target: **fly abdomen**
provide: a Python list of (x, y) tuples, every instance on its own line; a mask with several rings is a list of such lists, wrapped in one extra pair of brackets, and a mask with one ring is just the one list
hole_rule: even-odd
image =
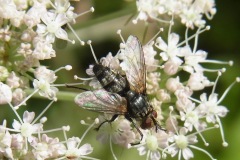
[(93, 68), (93, 71), (96, 77), (105, 90), (109, 91), (107, 92), (119, 93), (120, 95), (124, 94), (125, 90), (127, 90), (128, 86), (126, 78), (122, 76), (121, 75), (116, 73), (109, 68), (104, 66), (100, 64), (95, 64)]

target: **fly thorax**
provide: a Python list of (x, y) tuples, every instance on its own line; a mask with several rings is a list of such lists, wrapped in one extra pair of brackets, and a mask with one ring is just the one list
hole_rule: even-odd
[(132, 116), (138, 118), (142, 119), (147, 118), (145, 117), (149, 114), (149, 110), (151, 110), (151, 108), (149, 104), (145, 95), (137, 93), (133, 91), (129, 91), (128, 93), (127, 91), (127, 96), (126, 96), (128, 103), (128, 109), (132, 114)]
[(127, 99), (130, 101), (134, 99), (136, 97), (137, 93), (133, 91), (132, 92), (131, 90), (127, 92), (126, 95)]

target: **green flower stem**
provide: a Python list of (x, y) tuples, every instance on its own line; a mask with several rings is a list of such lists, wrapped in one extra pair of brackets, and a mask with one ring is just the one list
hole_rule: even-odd
[(125, 9), (124, 9), (117, 12), (113, 12), (112, 14), (107, 14), (106, 16), (102, 16), (99, 18), (98, 18), (91, 20), (88, 21), (83, 23), (78, 23), (73, 26), (73, 28), (77, 30), (82, 28), (86, 28), (92, 26), (93, 26), (100, 23), (106, 22), (110, 20), (114, 19), (127, 15), (131, 14), (135, 14), (137, 13), (136, 10), (136, 4), (134, 3), (129, 4)]
[[(78, 96), (76, 95), (80, 93), (75, 92), (63, 91), (59, 91), (57, 94), (57, 99), (60, 100), (65, 101), (69, 101), (73, 102), (75, 97)], [(45, 97), (41, 96), (37, 93), (32, 96), (33, 98), (46, 99)], [(25, 90), (27, 94), (31, 94), (34, 90), (32, 89), (29, 89)]]

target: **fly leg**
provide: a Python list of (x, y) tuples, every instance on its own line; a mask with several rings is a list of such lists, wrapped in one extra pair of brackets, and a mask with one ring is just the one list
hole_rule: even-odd
[(141, 137), (140, 141), (138, 142), (131, 143), (132, 146), (140, 144), (141, 140), (142, 142), (143, 136), (143, 135), (139, 128), (136, 124), (128, 114), (127, 115), (126, 113), (125, 118), (133, 124), (134, 128), (136, 128), (139, 133)]
[(108, 122), (109, 123), (113, 122), (118, 116), (116, 113), (115, 116), (114, 114), (110, 120), (106, 120), (104, 121), (96, 128), (94, 129), (98, 131), (104, 123)]
[(151, 120), (152, 119), (154, 124), (156, 128), (155, 127), (156, 133), (158, 129), (159, 129), (163, 131), (166, 131), (166, 129), (162, 128), (154, 117), (151, 116)]

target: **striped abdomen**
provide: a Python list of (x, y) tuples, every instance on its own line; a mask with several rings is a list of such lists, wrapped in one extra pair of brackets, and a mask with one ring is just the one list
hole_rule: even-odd
[(121, 95), (124, 95), (125, 92), (129, 90), (129, 88), (128, 84), (127, 79), (119, 74), (116, 73), (108, 67), (106, 67), (100, 64), (95, 64), (93, 68), (93, 71), (96, 77), (105, 90), (109, 91), (107, 92), (117, 93)]

